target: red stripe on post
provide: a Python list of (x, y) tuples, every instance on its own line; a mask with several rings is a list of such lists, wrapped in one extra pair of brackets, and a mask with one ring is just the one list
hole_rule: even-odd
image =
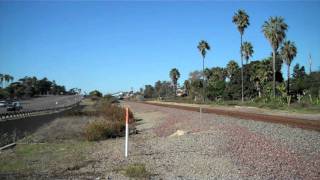
[(129, 110), (127, 106), (126, 111), (126, 124), (128, 124), (129, 114)]

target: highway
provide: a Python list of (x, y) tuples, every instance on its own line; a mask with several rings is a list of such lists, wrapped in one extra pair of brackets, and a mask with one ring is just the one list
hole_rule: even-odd
[[(61, 95), (63, 96), (55, 95), (50, 95), (46, 96), (42, 96), (25, 100), (21, 100), (19, 101), (21, 104), (23, 108), (21, 111), (28, 111), (35, 110), (50, 109), (54, 108), (63, 107), (74, 104), (82, 99), (82, 96), (80, 95)], [(0, 113), (5, 113), (7, 112), (6, 108), (2, 107), (0, 109)]]

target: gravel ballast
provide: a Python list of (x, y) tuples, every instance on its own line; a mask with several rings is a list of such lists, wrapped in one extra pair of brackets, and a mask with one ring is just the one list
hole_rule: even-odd
[(82, 168), (77, 172), (81, 173), (93, 171), (104, 175), (100, 178), (113, 179), (131, 179), (123, 174), (123, 168), (131, 164), (139, 163), (145, 165), (150, 177), (146, 179), (245, 179), (320, 179), (320, 133), (316, 131), (304, 130), (279, 124), (239, 119), (230, 117), (203, 113), (201, 121), (198, 112), (163, 107), (133, 102), (125, 102), (124, 106), (129, 106), (137, 118), (142, 120), (137, 122), (138, 134), (129, 136), (129, 155), (127, 160), (124, 156), (124, 138), (118, 138), (111, 140), (101, 141), (93, 151), (91, 159), (98, 159), (99, 161), (87, 167)]

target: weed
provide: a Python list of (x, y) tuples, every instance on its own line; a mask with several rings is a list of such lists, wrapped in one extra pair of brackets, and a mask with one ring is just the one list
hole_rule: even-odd
[(133, 165), (128, 165), (124, 170), (124, 172), (127, 177), (136, 178), (147, 178), (151, 175), (150, 174), (146, 169), (144, 164), (131, 164)]

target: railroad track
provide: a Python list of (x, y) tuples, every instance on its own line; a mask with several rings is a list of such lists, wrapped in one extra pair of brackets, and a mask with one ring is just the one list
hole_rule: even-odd
[[(202, 112), (205, 113), (209, 113), (234, 117), (248, 120), (263, 121), (265, 122), (276, 123), (287, 125), (292, 127), (296, 127), (304, 129), (319, 131), (320, 133), (320, 119), (318, 120), (314, 120), (298, 118), (282, 116), (278, 115), (272, 115), (262, 114), (247, 112), (243, 112), (226, 110), (211, 108), (202, 107)], [(147, 102), (143, 102), (141, 103), (152, 105), (165, 107), (172, 108), (180, 109), (184, 110), (200, 112), (200, 108), (173, 104), (166, 104)]]

